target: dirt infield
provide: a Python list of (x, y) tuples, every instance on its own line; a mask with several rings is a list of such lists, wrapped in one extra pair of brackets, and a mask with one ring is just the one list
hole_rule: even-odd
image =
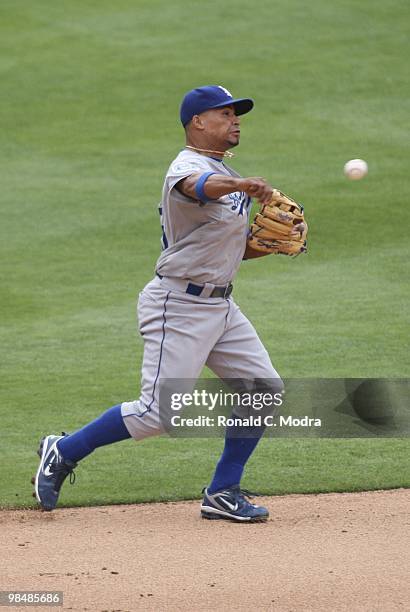
[[(0, 582), (2, 590), (49, 591), (64, 591), (64, 610), (116, 611), (230, 610), (318, 611), (355, 610), (388, 611), (408, 609), (410, 598), (409, 568), (410, 564), (410, 524), (409, 511), (410, 489), (349, 494), (297, 495), (260, 499), (270, 509), (271, 519), (266, 524), (240, 525), (222, 521), (207, 521), (199, 519), (198, 502), (193, 502), (69, 509), (59, 509), (51, 513), (36, 511), (0, 511)], [(10, 610), (46, 610), (38, 607), (14, 608)]]

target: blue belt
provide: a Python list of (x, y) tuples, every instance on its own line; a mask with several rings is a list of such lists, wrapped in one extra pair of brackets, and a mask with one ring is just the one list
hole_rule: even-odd
[[(217, 298), (228, 298), (232, 292), (233, 288), (232, 282), (225, 286), (215, 286), (211, 293), (208, 297)], [(191, 295), (200, 296), (205, 287), (202, 285), (197, 285), (193, 283), (189, 282), (184, 292)], [(164, 277), (157, 272), (156, 271), (156, 275), (161, 279)]]

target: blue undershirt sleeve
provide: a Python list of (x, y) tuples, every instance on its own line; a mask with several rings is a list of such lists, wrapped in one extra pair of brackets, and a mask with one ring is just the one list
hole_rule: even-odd
[(204, 187), (205, 183), (210, 176), (214, 174), (216, 174), (216, 172), (207, 172), (203, 174), (202, 174), (198, 180), (195, 187), (195, 192), (197, 197), (201, 202), (205, 203), (211, 199), (207, 197), (204, 191)]

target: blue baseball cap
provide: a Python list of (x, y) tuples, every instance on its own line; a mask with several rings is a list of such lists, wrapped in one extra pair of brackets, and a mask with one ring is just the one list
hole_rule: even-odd
[(234, 106), (236, 114), (241, 115), (247, 113), (253, 108), (254, 104), (253, 100), (246, 98), (234, 99), (230, 92), (222, 86), (204, 86), (192, 90), (187, 93), (183, 99), (180, 109), (180, 118), (184, 127), (189, 123), (194, 115), (198, 115), (208, 110), (222, 107), (230, 105)]

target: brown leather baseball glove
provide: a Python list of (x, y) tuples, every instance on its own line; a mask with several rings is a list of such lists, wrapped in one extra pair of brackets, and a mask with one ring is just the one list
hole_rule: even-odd
[(275, 188), (270, 202), (263, 205), (259, 213), (257, 213), (251, 225), (247, 241), (250, 248), (266, 253), (279, 254), (294, 256), (307, 251), (307, 244), (306, 239), (308, 226), (304, 217), (304, 208), (280, 191)]

